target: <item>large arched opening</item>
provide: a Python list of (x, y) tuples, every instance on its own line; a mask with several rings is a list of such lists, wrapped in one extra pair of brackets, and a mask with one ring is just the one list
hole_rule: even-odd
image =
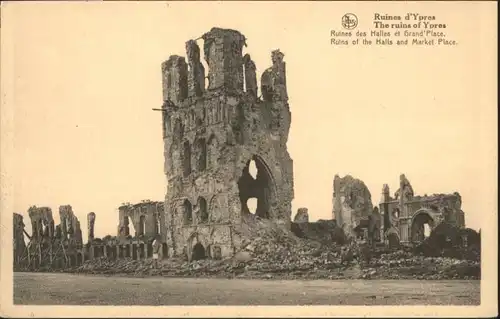
[(411, 238), (412, 242), (416, 243), (421, 242), (430, 235), (431, 231), (434, 227), (435, 223), (434, 220), (428, 212), (424, 211), (421, 211), (416, 213), (412, 220), (411, 229)]
[(238, 181), (239, 194), (241, 205), (242, 215), (249, 214), (257, 216), (261, 218), (272, 218), (273, 214), (272, 210), (276, 195), (275, 182), (269, 169), (261, 157), (254, 155), (246, 164)]

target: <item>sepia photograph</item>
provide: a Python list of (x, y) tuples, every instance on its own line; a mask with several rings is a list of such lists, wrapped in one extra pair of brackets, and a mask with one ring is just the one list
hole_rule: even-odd
[(497, 2), (465, 1), (458, 2), (216, 1), (1, 1), (1, 289), (0, 310), (2, 317), (29, 317), (302, 316), (450, 316), (473, 317), (497, 315), (497, 191)]

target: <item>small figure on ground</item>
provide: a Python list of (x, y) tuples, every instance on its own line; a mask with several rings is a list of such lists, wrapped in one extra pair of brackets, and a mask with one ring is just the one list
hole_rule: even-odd
[(153, 248), (153, 266), (156, 270), (158, 267), (159, 253), (161, 246), (160, 238), (159, 235), (157, 235), (154, 240), (152, 244)]

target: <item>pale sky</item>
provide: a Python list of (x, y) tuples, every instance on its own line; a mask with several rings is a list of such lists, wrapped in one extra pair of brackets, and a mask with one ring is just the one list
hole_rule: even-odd
[[(12, 166), (8, 174), (12, 183), (12, 210), (23, 214), (31, 233), (27, 209), (32, 205), (51, 207), (57, 224), (59, 206), (70, 204), (81, 222), (85, 241), (87, 234), (86, 214), (96, 212), (96, 236), (116, 235), (118, 220), (117, 207), (123, 202), (137, 202), (143, 199), (163, 200), (167, 188), (163, 170), (163, 146), (160, 113), (151, 110), (162, 105), (161, 63), (173, 54), (185, 55), (185, 41), (197, 38), (214, 26), (240, 30), (248, 39), (244, 53), (251, 55), (257, 67), (258, 78), (271, 63), (270, 52), (279, 48), (285, 55), (289, 101), (292, 117), (288, 148), (294, 163), (295, 198), (292, 204), (292, 219), (299, 207), (308, 207), (311, 220), (331, 218), (333, 176), (349, 174), (364, 181), (371, 192), (373, 204), (378, 204), (383, 184), (388, 182), (392, 194), (397, 190), (400, 173), (405, 173), (417, 194), (450, 193), (457, 191), (462, 195), (466, 226), (476, 229), (485, 228), (497, 211), (496, 84), (496, 34), (492, 32), (493, 15), (487, 13), (491, 6), (464, 2), (451, 8), (436, 2), (433, 10), (425, 9), (449, 25), (446, 32), (460, 44), (453, 47), (335, 47), (330, 44), (330, 30), (341, 30), (340, 19), (348, 9), (359, 17), (358, 30), (370, 31), (375, 5), (370, 3), (343, 5), (332, 3), (214, 3), (65, 3), (41, 4), (13, 2), (2, 5), (2, 68), (10, 73), (10, 87), (2, 86), (3, 107), (11, 108), (13, 153), (9, 154)], [(409, 9), (398, 3), (390, 14), (405, 14)], [(459, 23), (466, 20), (474, 22), (474, 29)], [(2, 215), (11, 215), (13, 211), (3, 211)], [(413, 9), (422, 13), (417, 3)]]

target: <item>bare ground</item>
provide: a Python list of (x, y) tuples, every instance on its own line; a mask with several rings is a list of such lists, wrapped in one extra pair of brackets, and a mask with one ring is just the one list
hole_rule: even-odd
[(57, 273), (14, 273), (14, 304), (45, 305), (223, 305), (480, 305), (480, 280), (421, 281), (417, 280), (267, 280), (196, 278), (168, 278), (158, 277), (136, 278), (109, 276), (80, 275)]

